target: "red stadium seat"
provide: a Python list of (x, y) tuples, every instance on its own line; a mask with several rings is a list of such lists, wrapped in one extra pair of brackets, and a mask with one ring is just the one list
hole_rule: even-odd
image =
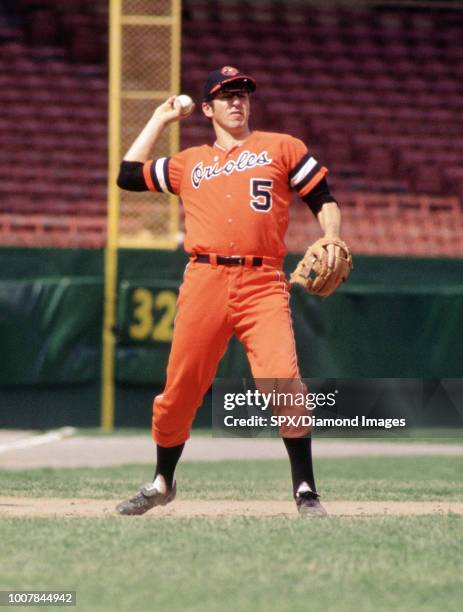
[[(463, 73), (462, 20), (455, 12), (413, 10), (336, 7), (330, 9), (268, 0), (257, 5), (239, 0), (184, 0), (182, 89), (197, 98), (206, 71), (232, 62), (255, 76), (258, 83), (253, 112), (254, 128), (287, 131), (304, 139), (317, 157), (330, 168), (330, 183), (343, 205), (346, 235), (353, 236), (360, 252), (399, 254), (457, 254), (463, 240), (459, 197), (463, 203), (461, 98)], [(86, 232), (92, 246), (104, 244), (104, 231), (97, 223), (105, 219), (107, 133), (107, 66), (103, 63), (107, 25), (90, 0), (41, 1), (42, 11), (25, 38), (20, 27), (0, 27), (0, 139), (0, 190), (5, 211), (63, 219), (64, 225), (35, 218), (32, 224), (23, 219), (7, 226), (25, 243), (84, 244)], [(214, 141), (212, 130), (199, 111), (181, 125), (182, 146)], [(295, 245), (307, 246), (307, 207), (300, 207), (302, 229), (295, 229)], [(38, 0), (21, 1), (22, 16), (31, 15)], [(233, 58), (222, 50), (225, 38), (233, 41)], [(6, 219), (0, 222), (0, 235), (5, 236)], [(37, 112), (31, 113), (31, 99), (37, 103)], [(71, 223), (70, 218), (87, 219), (81, 223)], [(60, 17), (55, 31), (57, 6)]]

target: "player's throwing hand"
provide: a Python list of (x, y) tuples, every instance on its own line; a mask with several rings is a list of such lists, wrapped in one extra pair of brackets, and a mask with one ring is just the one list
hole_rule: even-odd
[(156, 108), (153, 114), (153, 118), (157, 119), (161, 124), (166, 125), (175, 121), (183, 119), (191, 114), (194, 108), (194, 105), (188, 113), (183, 112), (182, 107), (175, 104), (177, 96), (170, 96), (168, 99)]

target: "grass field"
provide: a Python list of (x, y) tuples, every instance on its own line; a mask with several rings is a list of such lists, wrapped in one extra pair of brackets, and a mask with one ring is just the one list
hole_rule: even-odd
[[(318, 432), (317, 437), (322, 440), (330, 441), (355, 440), (356, 442), (367, 441), (394, 443), (400, 442), (408, 444), (414, 442), (463, 444), (463, 428), (454, 427), (450, 428), (436, 427), (429, 427), (425, 428), (411, 428), (404, 431), (399, 434), (392, 433), (388, 430), (380, 432), (370, 431), (368, 435), (364, 432), (363, 438), (359, 436), (358, 432), (351, 435), (346, 435), (346, 432)], [(110, 432), (105, 432), (99, 427), (77, 429), (76, 435), (83, 436), (123, 436), (150, 435), (146, 427), (142, 428), (120, 427)], [(211, 427), (207, 428), (194, 427), (191, 431), (191, 436), (196, 437), (212, 437)]]
[[(321, 459), (315, 461), (315, 471), (318, 477), (319, 490), (324, 498), (335, 500), (378, 500), (417, 501), (434, 500), (463, 501), (463, 457), (353, 457), (347, 459), (343, 458)], [(268, 461), (234, 461), (180, 463), (177, 473), (179, 484), (179, 496), (185, 499), (290, 499), (289, 466), (285, 460)], [(66, 497), (81, 497), (105, 499), (117, 499), (135, 491), (140, 484), (151, 479), (153, 474), (152, 466), (133, 465), (99, 468), (52, 469), (48, 468), (22, 471), (0, 471), (0, 486), (3, 495)]]
[[(0, 525), (2, 540), (0, 564), (0, 590), (76, 589), (79, 610), (201, 610), (288, 611), (325, 610), (358, 611), (381, 610), (460, 610), (463, 597), (463, 584), (461, 574), (463, 517), (449, 514), (429, 516), (330, 518), (311, 521), (252, 517), (210, 519), (206, 518), (145, 520), (114, 516), (98, 518), (1, 518)], [(322, 496), (328, 500), (463, 500), (463, 457), (374, 458), (324, 459), (315, 463)], [(289, 470), (285, 461), (185, 463), (178, 469), (179, 495), (184, 499), (289, 499)], [(128, 466), (99, 469), (36, 470), (0, 472), (2, 495), (81, 497), (120, 499), (134, 492), (138, 485), (152, 476), (150, 466)]]

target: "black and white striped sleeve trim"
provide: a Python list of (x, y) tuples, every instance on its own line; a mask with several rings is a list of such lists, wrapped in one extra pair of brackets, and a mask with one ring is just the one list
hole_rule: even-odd
[(299, 192), (322, 170), (322, 166), (317, 161), (314, 157), (307, 153), (289, 173), (289, 183), (291, 188)]
[(150, 178), (155, 191), (167, 193), (174, 193), (169, 178), (169, 157), (161, 157), (151, 163), (149, 170), (149, 178)]

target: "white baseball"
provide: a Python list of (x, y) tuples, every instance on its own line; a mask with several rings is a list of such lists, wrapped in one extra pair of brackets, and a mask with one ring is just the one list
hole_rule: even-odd
[(186, 115), (190, 114), (194, 107), (194, 103), (191, 97), (187, 95), (184, 94), (177, 96), (174, 103), (175, 107), (179, 109), (181, 115)]

